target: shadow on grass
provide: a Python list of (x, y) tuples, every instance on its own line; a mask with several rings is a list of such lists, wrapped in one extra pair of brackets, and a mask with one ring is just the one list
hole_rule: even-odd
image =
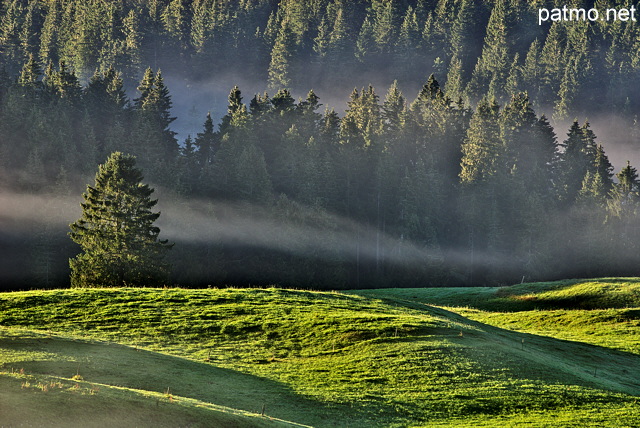
[(4, 335), (0, 330), (0, 350), (15, 357), (12, 363), (0, 363), (2, 370), (24, 370), (26, 374), (58, 376), (65, 378), (80, 376), (84, 381), (171, 394), (256, 413), (264, 411), (266, 415), (303, 424), (318, 426), (345, 426), (345, 421), (349, 421), (349, 426), (377, 426), (376, 420), (383, 414), (388, 422), (402, 416), (390, 404), (376, 400), (369, 400), (366, 404), (354, 403), (346, 404), (324, 403), (299, 395), (282, 383), (228, 369), (218, 367), (209, 363), (194, 361), (112, 343), (78, 340), (28, 333), (24, 335)]
[[(439, 288), (355, 290), (350, 294), (383, 299), (389, 304), (400, 300), (441, 306), (466, 307), (493, 312), (516, 312), (520, 311), (566, 309), (618, 309), (635, 308), (640, 306), (640, 278), (596, 278), (594, 279), (572, 279), (560, 281), (518, 284), (506, 287), (451, 287)], [(628, 287), (620, 286), (629, 283)], [(574, 286), (576, 290), (569, 290)]]
[(424, 310), (428, 315), (446, 319), (466, 328), (462, 329), (460, 337), (453, 336), (454, 340), (462, 345), (468, 345), (468, 352), (478, 351), (483, 345), (493, 353), (504, 355), (504, 359), (496, 363), (496, 368), (503, 367), (506, 363), (522, 379), (532, 379), (565, 383), (573, 383), (591, 387), (640, 396), (640, 355), (595, 345), (508, 330), (473, 320), (449, 310), (420, 303), (399, 299), (386, 299), (389, 303), (412, 309)]

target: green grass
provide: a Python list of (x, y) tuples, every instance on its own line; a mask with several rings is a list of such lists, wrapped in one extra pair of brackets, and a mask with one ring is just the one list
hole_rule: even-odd
[(165, 427), (189, 426), (194, 427), (289, 427), (298, 425), (263, 417), (258, 415), (175, 395), (170, 392), (164, 394), (54, 376), (25, 374), (22, 370), (18, 372), (0, 372), (0, 422), (6, 426), (70, 427), (76, 426), (91, 427), (115, 426), (122, 427), (138, 427), (142, 426)]
[(455, 307), (470, 307), (487, 311), (523, 311), (547, 309), (591, 309), (636, 308), (640, 307), (640, 278), (602, 278), (585, 280), (568, 280), (552, 282), (527, 283), (504, 287), (463, 287), (404, 289), (392, 289), (357, 291), (356, 294), (382, 298), (413, 300), (423, 303)]
[[(128, 422), (132, 426), (155, 426), (150, 419), (156, 410), (164, 426), (182, 426), (186, 420), (202, 426), (236, 426), (283, 425), (286, 421), (315, 426), (569, 426), (596, 424), (604, 426), (631, 426), (639, 419), (640, 357), (617, 346), (597, 346), (533, 331), (538, 327), (532, 318), (528, 328), (518, 315), (540, 313), (526, 304), (567, 299), (562, 290), (577, 284), (520, 285), (511, 289), (452, 289), (378, 290), (345, 294), (271, 289), (264, 290), (100, 289), (16, 292), (0, 294), (0, 384), (0, 409), (12, 402), (9, 424), (36, 424), (50, 412), (74, 422), (89, 414), (111, 416), (110, 406), (117, 401), (124, 410), (139, 411)], [(599, 301), (628, 302), (628, 297), (607, 297), (625, 282), (608, 282), (613, 286)], [(618, 343), (623, 343), (634, 335), (620, 327)], [(579, 337), (584, 334), (578, 324), (564, 328)], [(631, 281), (625, 296), (634, 293), (636, 283)], [(211, 422), (223, 417), (232, 418), (233, 422)], [(44, 389), (37, 384), (64, 385)], [(511, 315), (514, 326), (503, 326)], [(489, 311), (502, 305), (508, 309)], [(466, 306), (454, 310), (444, 306)]]
[(434, 305), (446, 307), (470, 319), (511, 330), (581, 342), (633, 353), (640, 354), (640, 278), (602, 278), (586, 280), (569, 280), (545, 283), (528, 283), (505, 287), (402, 289), (389, 289), (358, 292), (359, 294), (405, 304)]

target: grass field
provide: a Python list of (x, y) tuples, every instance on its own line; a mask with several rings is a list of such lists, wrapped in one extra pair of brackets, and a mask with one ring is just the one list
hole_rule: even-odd
[(95, 289), (12, 292), (0, 294), (0, 426), (210, 426), (233, 427), (274, 426), (362, 427), (379, 426), (636, 426), (640, 418), (640, 335), (640, 280), (614, 279), (528, 284), (499, 288), (395, 289), (328, 293), (274, 289)]

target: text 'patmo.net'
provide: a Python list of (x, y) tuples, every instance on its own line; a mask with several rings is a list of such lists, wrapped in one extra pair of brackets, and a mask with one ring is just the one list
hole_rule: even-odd
[(583, 8), (572, 8), (565, 5), (561, 8), (540, 8), (538, 11), (538, 21), (541, 26), (543, 22), (574, 21), (619, 21), (629, 21), (636, 22), (636, 17), (635, 15), (636, 9), (634, 5), (629, 8), (608, 8), (603, 12), (596, 8), (587, 9)]

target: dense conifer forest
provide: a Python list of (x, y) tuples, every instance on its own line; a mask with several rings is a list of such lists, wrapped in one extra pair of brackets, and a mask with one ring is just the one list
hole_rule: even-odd
[[(268, 284), (313, 288), (493, 284), (570, 277), (640, 275), (639, 180), (636, 168), (628, 163), (615, 171), (606, 154), (606, 141), (600, 141), (586, 118), (605, 113), (618, 119), (620, 137), (635, 145), (640, 135), (640, 28), (632, 22), (560, 22), (538, 25), (537, 9), (552, 2), (508, 0), (279, 0), (119, 0), (1, 0), (0, 9), (0, 216), (2, 282), (12, 287), (51, 287), (69, 284), (68, 260), (79, 252), (67, 235), (82, 191), (99, 166), (114, 150), (135, 155), (146, 181), (158, 189), (162, 234), (176, 244), (170, 252), (172, 282), (185, 286)], [(181, 111), (173, 111), (170, 79), (192, 82), (232, 81), (224, 117), (198, 112), (201, 126), (180, 137), (171, 126)], [(627, 7), (621, 1), (574, 2), (580, 7)], [(263, 89), (258, 94), (242, 92), (244, 81)], [(402, 93), (402, 87), (419, 88), (417, 93)], [(368, 82), (394, 82), (380, 88)]]

